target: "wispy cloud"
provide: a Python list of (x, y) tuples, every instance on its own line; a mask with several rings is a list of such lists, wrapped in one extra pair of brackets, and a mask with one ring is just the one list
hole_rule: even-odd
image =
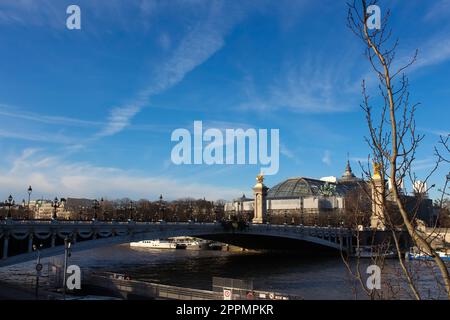
[(281, 144), (280, 147), (280, 153), (290, 159), (296, 159), (296, 157), (293, 151), (286, 146), (285, 144)]
[(161, 93), (182, 81), (187, 74), (206, 61), (215, 53), (222, 48), (225, 42), (224, 37), (229, 31), (241, 18), (241, 12), (237, 10), (230, 12), (224, 11), (224, 2), (211, 2), (207, 16), (203, 21), (197, 23), (187, 34), (181, 41), (171, 56), (156, 72), (157, 76), (148, 87), (142, 90), (134, 100), (126, 105), (117, 107), (112, 110), (108, 119), (108, 124), (96, 136), (101, 137), (113, 135), (121, 131), (129, 125), (131, 121), (144, 107), (148, 105), (152, 96)]
[(104, 123), (94, 121), (72, 118), (61, 116), (51, 116), (43, 115), (38, 113), (26, 111), (11, 107), (6, 105), (0, 104), (0, 116), (2, 116), (36, 122), (47, 124), (57, 124), (60, 126), (69, 126), (92, 127), (100, 127)]
[[(106, 32), (110, 31), (109, 27), (103, 22), (107, 21), (116, 28), (120, 28), (121, 30), (130, 31), (137, 26), (140, 28), (148, 26), (148, 18), (154, 15), (160, 10), (168, 7), (166, 3), (153, 0), (141, 0), (132, 2), (120, 0), (99, 1), (85, 0), (79, 0), (74, 3), (66, 1), (42, 0), (2, 0), (0, 3), (0, 24), (13, 25), (19, 25), (27, 27), (48, 27), (58, 30), (66, 30), (67, 7), (71, 4), (75, 4), (81, 7), (82, 18), (84, 13), (89, 12), (89, 17), (95, 17), (95, 21), (102, 23), (102, 29), (94, 29), (91, 24), (89, 31), (84, 30), (84, 32)], [(130, 12), (137, 13), (142, 19), (131, 19), (126, 15)], [(183, 2), (174, 0), (179, 4)]]
[(434, 134), (432, 135), (446, 137), (450, 135), (450, 131), (448, 130), (431, 129), (429, 128), (417, 128), (420, 130), (424, 132)]
[(293, 162), (297, 165), (302, 165), (303, 163), (299, 156), (298, 155), (298, 150), (295, 150), (289, 147), (285, 144), (284, 143), (280, 143), (280, 154), (287, 158), (288, 159)]
[(45, 133), (41, 131), (27, 131), (21, 130), (20, 132), (15, 130), (5, 130), (0, 127), (0, 138), (4, 138), (13, 139), (23, 140), (35, 142), (40, 142), (60, 144), (71, 144), (76, 142), (76, 140), (61, 134), (57, 133)]
[(346, 112), (352, 110), (358, 105), (355, 97), (360, 91), (360, 77), (351, 73), (352, 64), (350, 61), (348, 64), (342, 63), (337, 65), (331, 62), (329, 57), (324, 57), (318, 56), (303, 59), (299, 62), (290, 60), (285, 61), (280, 76), (264, 88), (256, 88), (252, 76), (247, 76), (244, 83), (243, 89), (248, 101), (239, 106), (238, 108), (263, 110), (264, 111), (282, 110), (303, 113), (317, 114), (326, 113)]
[(427, 21), (435, 21), (438, 19), (448, 19), (448, 15), (450, 14), (450, 0), (438, 0), (433, 3), (433, 4), (430, 9), (424, 16), (424, 20)]
[(413, 161), (412, 166), (412, 168), (413, 172), (420, 171), (428, 170), (434, 168), (436, 164), (436, 158), (430, 157), (427, 158)]
[(116, 168), (95, 166), (88, 163), (76, 162), (67, 162), (63, 158), (46, 154), (44, 150), (36, 149), (27, 149), (0, 170), (0, 193), (7, 194), (13, 193), (16, 197), (24, 196), (24, 185), (32, 184), (35, 197), (51, 197), (57, 196), (86, 197), (92, 198), (97, 197), (121, 198), (127, 196), (134, 199), (155, 197), (162, 193), (169, 199), (186, 197), (207, 198), (212, 200), (219, 199), (230, 199), (239, 194), (240, 190), (206, 184), (196, 183), (171, 177), (150, 176), (137, 172), (127, 171)]
[(329, 150), (325, 150), (324, 153), (324, 154), (321, 160), (323, 163), (329, 166), (332, 164), (331, 156), (331, 152)]
[(141, 109), (148, 103), (147, 99), (140, 99), (133, 102), (128, 105), (119, 107), (112, 109), (108, 118), (108, 122), (102, 130), (96, 134), (96, 137), (103, 137), (113, 135), (121, 131), (129, 125), (130, 125), (132, 118), (141, 111)]
[(51, 0), (42, 0), (38, 1), (30, 0), (2, 0), (0, 4), (0, 24), (10, 24), (28, 26), (49, 26), (63, 29), (65, 26), (64, 22), (66, 17), (65, 10), (58, 10), (57, 7), (61, 7), (61, 3), (57, 3)]
[(447, 31), (437, 34), (424, 43), (423, 45), (419, 47), (419, 54), (417, 62), (412, 66), (413, 70), (431, 66), (446, 62), (450, 60), (450, 38)]
[(409, 74), (424, 69), (450, 61), (450, 39), (449, 35), (450, 29), (450, 24), (448, 22), (440, 24), (439, 30), (429, 35), (422, 41), (418, 42), (416, 37), (413, 38), (413, 42), (402, 46), (402, 48), (397, 50), (397, 57), (394, 62), (393, 68), (397, 69), (411, 62), (414, 52), (418, 49), (418, 54), (417, 59), (405, 72)]
[(325, 64), (320, 60), (311, 59), (304, 62), (301, 66), (294, 64), (290, 64), (289, 68), (286, 72), (285, 78), (278, 82), (271, 88), (272, 100), (277, 103), (279, 107), (301, 112), (314, 113), (347, 111), (353, 107), (345, 98), (349, 92), (353, 93), (357, 92), (357, 88), (343, 72), (337, 68)]

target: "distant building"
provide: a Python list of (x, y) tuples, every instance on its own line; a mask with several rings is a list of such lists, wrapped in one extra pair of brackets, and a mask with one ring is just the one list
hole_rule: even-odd
[[(348, 160), (344, 172), (340, 178), (331, 176), (318, 179), (303, 177), (290, 178), (277, 184), (269, 189), (267, 193), (266, 200), (267, 215), (271, 217), (284, 217), (288, 216), (293, 221), (305, 221), (305, 223), (315, 223), (320, 218), (345, 216), (349, 204), (346, 203), (353, 194), (361, 194), (364, 190), (364, 194), (370, 194), (370, 183), (355, 176)], [(432, 224), (433, 216), (432, 201), (426, 197), (417, 197), (418, 191), (422, 191), (422, 196), (425, 186), (417, 184), (414, 189), (415, 191), (413, 196), (406, 195), (402, 190), (401, 194), (408, 209), (418, 208), (416, 217), (424, 221), (428, 224)], [(253, 215), (254, 205), (254, 200), (243, 196), (225, 204), (225, 214), (243, 214), (247, 216)], [(363, 209), (370, 212), (370, 198), (367, 198), (368, 205)], [(395, 204), (390, 197), (388, 200), (391, 207), (395, 208)], [(403, 187), (403, 183), (399, 184)]]
[(254, 208), (254, 199), (248, 198), (247, 198), (244, 193), (243, 196), (239, 198), (234, 199), (232, 202), (225, 203), (225, 207), (224, 208), (225, 212), (231, 213), (233, 213), (253, 212)]
[[(30, 201), (30, 209), (33, 214), (34, 219), (51, 219), (54, 211), (53, 203), (54, 202), (50, 200), (41, 199), (37, 200)], [(71, 213), (67, 211), (65, 205), (65, 201), (62, 201), (60, 205), (56, 210), (57, 217), (60, 219), (69, 219)]]
[(427, 193), (427, 186), (426, 182), (425, 182), (418, 180), (414, 182), (413, 189), (415, 194), (419, 194), (426, 195)]
[(337, 183), (338, 180), (337, 177), (333, 176), (329, 176), (327, 177), (323, 177), (319, 179), (322, 181), (334, 183)]
[[(345, 171), (341, 178), (329, 177), (318, 179), (302, 177), (290, 178), (274, 186), (268, 190), (267, 197), (267, 211), (271, 216), (296, 215), (312, 216), (332, 212), (342, 212), (345, 207), (345, 197), (348, 192), (358, 186), (358, 182), (362, 181), (353, 174), (349, 163), (348, 162)], [(226, 204), (225, 209), (225, 213), (245, 213), (249, 214), (253, 212), (253, 199), (246, 198), (245, 195)]]

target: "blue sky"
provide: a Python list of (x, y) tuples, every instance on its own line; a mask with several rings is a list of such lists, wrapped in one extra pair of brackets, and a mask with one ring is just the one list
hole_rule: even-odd
[[(354, 171), (359, 175), (358, 160), (367, 158), (368, 150), (363, 138), (368, 131), (360, 108), (362, 79), (370, 80), (371, 70), (363, 55), (364, 46), (346, 27), (346, 6), (344, 1), (310, 1), (298, 0), (268, 1), (135, 0), (86, 1), (32, 0), (0, 0), (0, 197), (14, 194), (18, 200), (25, 197), (28, 184), (33, 185), (33, 197), (122, 197), (156, 199), (160, 193), (171, 199), (187, 196), (230, 199), (244, 192), (249, 195), (260, 167), (253, 165), (173, 165), (170, 160), (172, 131), (178, 128), (192, 129), (194, 120), (202, 120), (206, 128), (272, 128), (280, 130), (280, 169), (277, 175), (266, 177), (268, 187), (290, 176), (318, 177), (342, 174), (349, 153)], [(401, 41), (397, 57), (404, 60), (419, 48), (418, 63), (407, 72), (411, 82), (411, 100), (422, 103), (417, 114), (417, 127), (426, 137), (418, 153), (415, 167), (418, 175), (424, 177), (433, 164), (433, 147), (441, 134), (449, 134), (450, 68), (450, 0), (431, 1), (381, 1), (382, 15), (388, 5), (392, 10), (392, 28)], [(66, 9), (69, 4), (80, 5), (82, 17), (82, 30), (66, 29)], [(440, 186), (449, 167), (441, 167), (430, 181)], [(375, 86), (368, 88), (376, 94)]]

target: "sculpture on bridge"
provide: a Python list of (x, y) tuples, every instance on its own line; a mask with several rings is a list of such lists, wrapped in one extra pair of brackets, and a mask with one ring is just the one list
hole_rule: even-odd
[(383, 230), (385, 229), (384, 213), (385, 191), (384, 187), (385, 183), (381, 175), (381, 164), (374, 162), (373, 165), (373, 170), (374, 172), (371, 180), (372, 196), (372, 204), (371, 227), (372, 229)]
[(256, 178), (257, 182), (257, 183), (261, 183), (262, 184), (264, 180), (264, 176), (261, 174), (259, 174), (259, 176), (258, 174)]
[(266, 206), (267, 208), (266, 199), (268, 188), (263, 184), (264, 178), (263, 174), (259, 174), (256, 178), (257, 182), (253, 189), (254, 193), (254, 217), (251, 223), (257, 224), (261, 224), (266, 222), (266, 217), (267, 213)]

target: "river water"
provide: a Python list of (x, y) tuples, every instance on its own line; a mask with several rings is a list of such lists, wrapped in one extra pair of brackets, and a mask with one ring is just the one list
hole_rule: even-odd
[[(320, 257), (303, 257), (291, 254), (278, 254), (262, 252), (241, 252), (137, 249), (124, 245), (73, 253), (68, 264), (78, 264), (84, 273), (95, 271), (106, 271), (124, 273), (135, 279), (164, 284), (208, 290), (212, 290), (212, 277), (216, 276), (246, 280), (252, 280), (255, 289), (276, 292), (298, 296), (304, 299), (368, 299), (361, 289), (361, 285), (350, 275), (340, 256)], [(398, 261), (386, 259), (382, 274), (382, 298), (408, 299), (412, 298), (402, 279)], [(443, 291), (435, 280), (438, 275), (435, 269), (429, 263), (407, 262), (408, 267), (413, 271), (424, 298), (444, 298)], [(0, 269), (0, 281), (21, 283), (34, 281), (34, 262), (31, 262)], [(360, 261), (360, 268), (364, 283), (369, 275), (365, 273), (370, 261)], [(44, 264), (49, 261), (60, 260), (62, 257), (41, 260)], [(356, 269), (356, 261), (350, 260), (352, 270)]]

